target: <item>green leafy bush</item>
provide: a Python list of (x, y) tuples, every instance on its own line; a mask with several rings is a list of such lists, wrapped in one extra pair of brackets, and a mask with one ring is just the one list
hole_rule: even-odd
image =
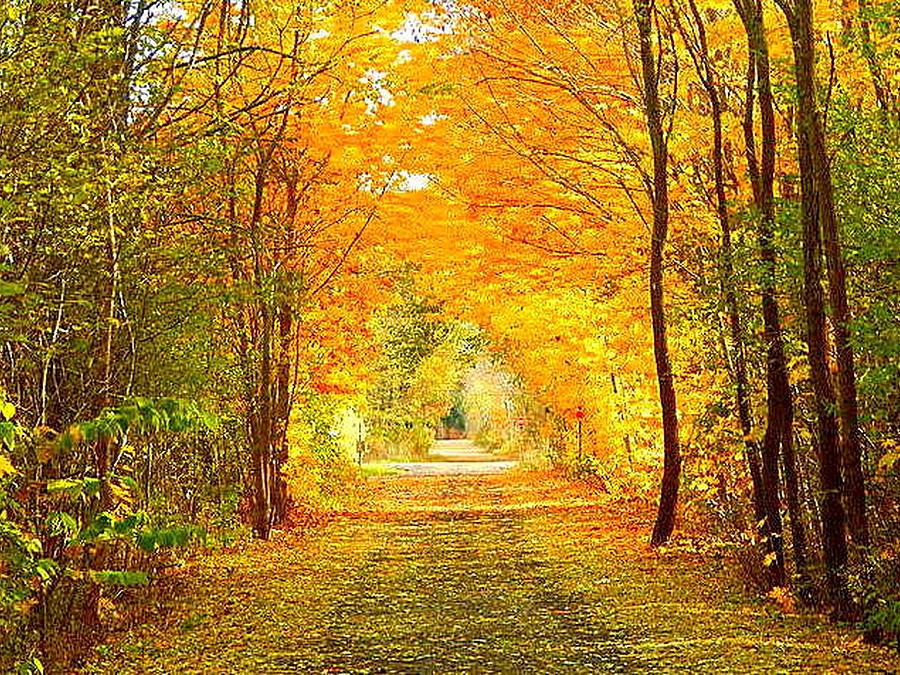
[[(172, 559), (175, 550), (206, 542), (206, 530), (200, 526), (171, 521), (165, 514), (152, 514), (141, 505), (146, 501), (139, 483), (131, 474), (133, 467), (120, 460), (115, 471), (102, 475), (57, 475), (68, 452), (102, 443), (125, 459), (126, 440), (132, 443), (164, 433), (216, 429), (217, 420), (192, 403), (170, 399), (135, 399), (105, 410), (94, 419), (70, 425), (64, 432), (57, 435), (23, 429), (11, 421), (16, 409), (0, 404), (0, 414), (4, 415), (3, 447), (13, 454), (13, 460), (0, 475), (0, 631), (7, 637), (0, 651), (0, 669), (42, 673), (43, 660), (61, 664), (75, 644), (86, 644), (102, 626), (100, 606), (110, 607), (124, 592), (149, 586), (158, 570)], [(36, 480), (44, 472), (56, 477)]]

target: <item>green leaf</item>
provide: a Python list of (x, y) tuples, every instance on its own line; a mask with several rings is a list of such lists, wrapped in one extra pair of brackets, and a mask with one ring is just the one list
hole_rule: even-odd
[(82, 481), (77, 479), (55, 479), (47, 481), (47, 492), (51, 494), (64, 494), (75, 497), (82, 493)]
[(143, 586), (149, 584), (149, 578), (147, 573), (139, 571), (125, 571), (108, 570), (104, 571), (95, 571), (91, 572), (91, 577), (95, 582), (106, 585), (130, 587), (135, 586)]
[(182, 548), (188, 545), (193, 541), (204, 541), (206, 534), (204, 530), (190, 526), (183, 527), (152, 529), (138, 533), (135, 540), (138, 547), (148, 552), (163, 548)]
[(11, 297), (24, 294), (26, 290), (25, 284), (0, 280), (0, 297)]
[(90, 497), (94, 497), (99, 496), (102, 484), (102, 482), (99, 478), (91, 477), (82, 478), (82, 490), (84, 494)]
[(59, 566), (57, 562), (51, 559), (45, 558), (38, 560), (35, 566), (35, 571), (38, 577), (44, 582), (49, 581), (55, 577), (59, 570)]
[(80, 496), (87, 498), (97, 497), (100, 493), (102, 482), (99, 478), (93, 477), (87, 477), (80, 479), (71, 479), (67, 478), (48, 480), (47, 485), (47, 492), (50, 494), (62, 494), (73, 498)]
[(36, 556), (41, 554), (43, 550), (42, 544), (40, 540), (36, 537), (29, 537), (24, 542), (24, 547), (27, 553), (31, 554), (32, 556)]
[(63, 535), (70, 538), (79, 532), (79, 526), (75, 518), (70, 514), (66, 512), (53, 512), (47, 516), (47, 526), (51, 535)]
[(38, 675), (42, 675), (45, 671), (42, 661), (36, 656), (34, 656), (20, 667), (20, 672), (29, 673), (35, 673)]
[(10, 422), (0, 422), (0, 445), (5, 446), (8, 450), (12, 450), (14, 448), (17, 431), (16, 425)]

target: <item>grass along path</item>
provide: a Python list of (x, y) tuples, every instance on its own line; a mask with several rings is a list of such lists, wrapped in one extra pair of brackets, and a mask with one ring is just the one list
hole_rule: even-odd
[(740, 673), (809, 672), (899, 672), (900, 661), (887, 650), (866, 646), (853, 634), (825, 625), (817, 617), (781, 616), (771, 608), (750, 602), (712, 561), (677, 553), (660, 554), (645, 546), (648, 523), (624, 507), (599, 500), (580, 488), (521, 471), (487, 475), (404, 475), (369, 479), (367, 506), (307, 535), (279, 533), (273, 542), (252, 544), (242, 551), (206, 556), (183, 571), (184, 595), (170, 601), (164, 620), (140, 627), (103, 646), (85, 673), (618, 673), (647, 672)]

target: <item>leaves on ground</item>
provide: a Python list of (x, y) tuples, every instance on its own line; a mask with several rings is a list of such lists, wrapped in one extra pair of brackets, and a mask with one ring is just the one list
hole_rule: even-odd
[(663, 669), (670, 672), (892, 672), (900, 663), (888, 650), (863, 645), (856, 635), (827, 626), (819, 616), (782, 613), (747, 596), (728, 576), (725, 558), (672, 549), (661, 554), (645, 545), (649, 511), (642, 503), (616, 501), (547, 473), (511, 471), (492, 475), (394, 476), (371, 478), (360, 489), (360, 509), (340, 515), (318, 530), (277, 532), (272, 540), (201, 558), (179, 574), (180, 596), (171, 600), (156, 621), (122, 635), (104, 648), (85, 673), (336, 672), (630, 672)]

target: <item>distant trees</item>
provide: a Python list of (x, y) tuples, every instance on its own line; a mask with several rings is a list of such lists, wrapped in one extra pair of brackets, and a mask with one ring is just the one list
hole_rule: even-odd
[(461, 387), (465, 371), (474, 364), (483, 344), (475, 328), (443, 317), (441, 302), (423, 295), (412, 286), (414, 269), (401, 272), (394, 302), (378, 311), (372, 319), (373, 341), (380, 346), (381, 356), (374, 364), (375, 381), (367, 394), (365, 406), (369, 425), (370, 451), (376, 455), (420, 455), (427, 452), (434, 440), (438, 426), (454, 405), (454, 396)]

